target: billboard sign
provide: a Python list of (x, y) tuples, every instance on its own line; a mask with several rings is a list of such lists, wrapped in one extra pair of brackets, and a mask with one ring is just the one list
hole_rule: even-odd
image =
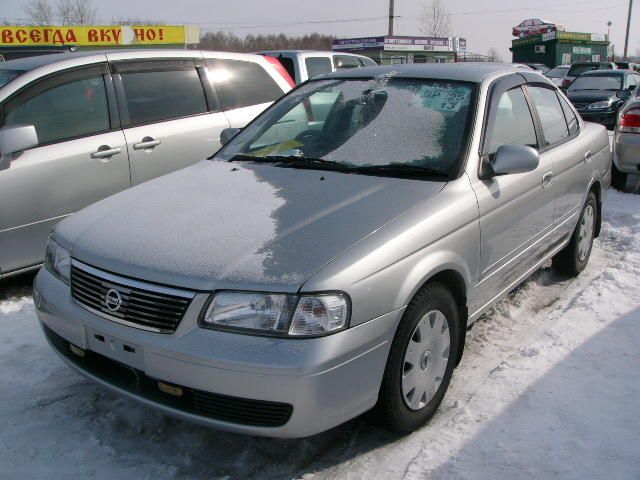
[(195, 43), (199, 41), (199, 32), (197, 27), (185, 26), (146, 26), (6, 26), (0, 27), (0, 46), (59, 46), (63, 45), (78, 46), (92, 46), (101, 47), (106, 46), (182, 44)]
[[(438, 51), (449, 52), (454, 50), (454, 40), (450, 37), (421, 37), (399, 36), (380, 36), (378, 37), (367, 37), (359, 38), (339, 39), (333, 40), (333, 50), (374, 50), (397, 51)], [(460, 39), (461, 47), (463, 41), (464, 49), (466, 49), (466, 39)]]

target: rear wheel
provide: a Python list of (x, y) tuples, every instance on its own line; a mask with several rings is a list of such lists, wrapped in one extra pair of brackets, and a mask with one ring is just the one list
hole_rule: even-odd
[(612, 184), (614, 188), (621, 191), (625, 189), (627, 181), (628, 174), (624, 172), (621, 172), (616, 166), (614, 162), (612, 165)]
[(410, 304), (405, 313), (394, 338), (387, 363), (381, 388), (376, 413), (381, 421), (389, 428), (402, 433), (412, 432), (424, 424), (433, 416), (443, 399), (449, 384), (458, 355), (459, 339), (459, 316), (458, 307), (452, 293), (443, 285), (434, 283), (426, 285)]
[(590, 257), (598, 219), (598, 212), (596, 199), (594, 193), (590, 192), (584, 205), (577, 225), (567, 246), (553, 258), (553, 266), (558, 271), (573, 276), (577, 276), (586, 266)]

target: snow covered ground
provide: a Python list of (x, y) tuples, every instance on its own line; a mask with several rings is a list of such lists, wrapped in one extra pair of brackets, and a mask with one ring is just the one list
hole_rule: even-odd
[(561, 277), (546, 267), (472, 326), (464, 356), (440, 410), (428, 425), (408, 437), (398, 437), (374, 426), (364, 417), (323, 434), (306, 440), (276, 440), (247, 437), (214, 431), (171, 419), (108, 392), (69, 370), (48, 348), (37, 324), (27, 276), (0, 286), (0, 479), (29, 479), (90, 478), (103, 479), (214, 479), (218, 478), (393, 479), (512, 479), (516, 478), (609, 479), (640, 479), (640, 222), (640, 195), (610, 191), (605, 206), (604, 227), (586, 271), (576, 280)]

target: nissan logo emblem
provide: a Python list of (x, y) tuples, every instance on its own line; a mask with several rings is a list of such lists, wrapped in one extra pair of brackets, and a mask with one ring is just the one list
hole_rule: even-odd
[(105, 303), (108, 310), (112, 312), (117, 312), (120, 308), (122, 304), (122, 299), (121, 295), (119, 291), (115, 289), (110, 289), (105, 296)]

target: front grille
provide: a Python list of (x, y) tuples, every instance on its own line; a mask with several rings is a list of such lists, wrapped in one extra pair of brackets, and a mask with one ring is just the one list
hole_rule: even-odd
[(578, 110), (586, 110), (589, 105), (589, 103), (574, 103), (575, 108)]
[(107, 273), (73, 260), (71, 271), (71, 289), (72, 297), (76, 303), (93, 313), (113, 321), (137, 328), (163, 333), (174, 333), (188, 308), (195, 294), (191, 292), (149, 284)]
[(83, 358), (73, 354), (68, 341), (43, 324), (42, 325), (45, 335), (53, 347), (80, 369), (112, 385), (141, 397), (177, 410), (220, 421), (258, 427), (278, 427), (287, 423), (292, 414), (293, 408), (290, 404), (234, 397), (206, 392), (181, 386), (183, 392), (182, 396), (178, 397), (160, 391), (157, 386), (157, 380), (148, 376), (142, 371), (126, 366), (94, 352), (85, 350)]

